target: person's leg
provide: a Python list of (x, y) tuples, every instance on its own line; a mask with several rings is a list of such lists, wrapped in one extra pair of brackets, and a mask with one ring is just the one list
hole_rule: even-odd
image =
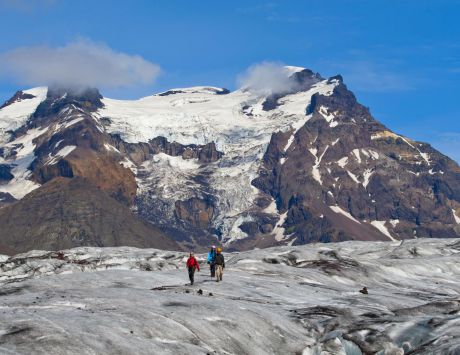
[(189, 268), (189, 279), (192, 286), (194, 283), (194, 270), (193, 268)]
[(216, 280), (217, 282), (221, 280), (222, 265), (221, 267), (221, 265), (217, 265), (216, 268)]
[(211, 264), (210, 269), (211, 267), (211, 277), (215, 277), (215, 271), (216, 267), (215, 264)]

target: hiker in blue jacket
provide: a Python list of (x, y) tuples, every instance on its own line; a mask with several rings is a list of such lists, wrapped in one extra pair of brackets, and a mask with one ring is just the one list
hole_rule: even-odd
[(216, 247), (213, 245), (207, 257), (207, 262), (210, 266), (211, 278), (215, 277), (215, 263), (216, 251)]

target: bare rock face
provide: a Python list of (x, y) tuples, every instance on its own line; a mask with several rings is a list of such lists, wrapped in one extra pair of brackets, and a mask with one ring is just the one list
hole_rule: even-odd
[(341, 83), (330, 96), (314, 94), (307, 112), (312, 118), (294, 134), (292, 145), (284, 152), (288, 133), (275, 133), (265, 154), (260, 176), (253, 181), (254, 185), (274, 198), (279, 209), (288, 213), (284, 226), (299, 243), (318, 241), (340, 241), (350, 239), (375, 240), (392, 237), (399, 239), (418, 237), (458, 237), (460, 232), (451, 206), (458, 206), (460, 199), (460, 170), (457, 164), (432, 148), (428, 144), (416, 142), (395, 134), (373, 119), (368, 110), (357, 102), (354, 95)]
[(9, 181), (15, 177), (11, 174), (11, 171), (12, 167), (8, 165), (4, 164), (0, 164), (0, 182), (5, 182)]
[(149, 156), (161, 153), (164, 153), (171, 156), (181, 156), (184, 160), (191, 159), (197, 159), (202, 163), (206, 164), (207, 163), (215, 162), (223, 156), (222, 152), (218, 151), (214, 142), (203, 145), (196, 145), (192, 144), (188, 145), (184, 145), (176, 142), (170, 142), (164, 137), (156, 137), (147, 143), (126, 143), (118, 136), (114, 136), (114, 145), (119, 151), (128, 155), (131, 160), (139, 164), (147, 160)]
[(214, 213), (214, 209), (212, 201), (207, 200), (203, 200), (196, 198), (192, 198), (185, 201), (176, 201), (175, 208), (175, 213), (178, 219), (184, 221), (189, 222), (192, 226), (200, 228), (204, 228), (208, 227), (213, 217)]

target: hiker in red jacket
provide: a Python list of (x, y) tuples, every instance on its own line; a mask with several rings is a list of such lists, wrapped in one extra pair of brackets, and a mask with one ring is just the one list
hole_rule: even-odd
[(194, 283), (194, 275), (196, 268), (199, 272), (200, 271), (200, 267), (198, 263), (198, 262), (194, 256), (193, 252), (190, 252), (190, 255), (187, 261), (186, 265), (187, 265), (189, 277), (191, 285), (195, 284)]

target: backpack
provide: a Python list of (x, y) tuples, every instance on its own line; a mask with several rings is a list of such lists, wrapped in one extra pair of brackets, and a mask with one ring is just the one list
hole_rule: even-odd
[(224, 265), (224, 258), (222, 254), (217, 254), (215, 258), (215, 261), (214, 261), (216, 265)]
[(215, 250), (211, 250), (208, 254), (207, 261), (209, 263), (214, 263), (216, 256), (216, 252)]

